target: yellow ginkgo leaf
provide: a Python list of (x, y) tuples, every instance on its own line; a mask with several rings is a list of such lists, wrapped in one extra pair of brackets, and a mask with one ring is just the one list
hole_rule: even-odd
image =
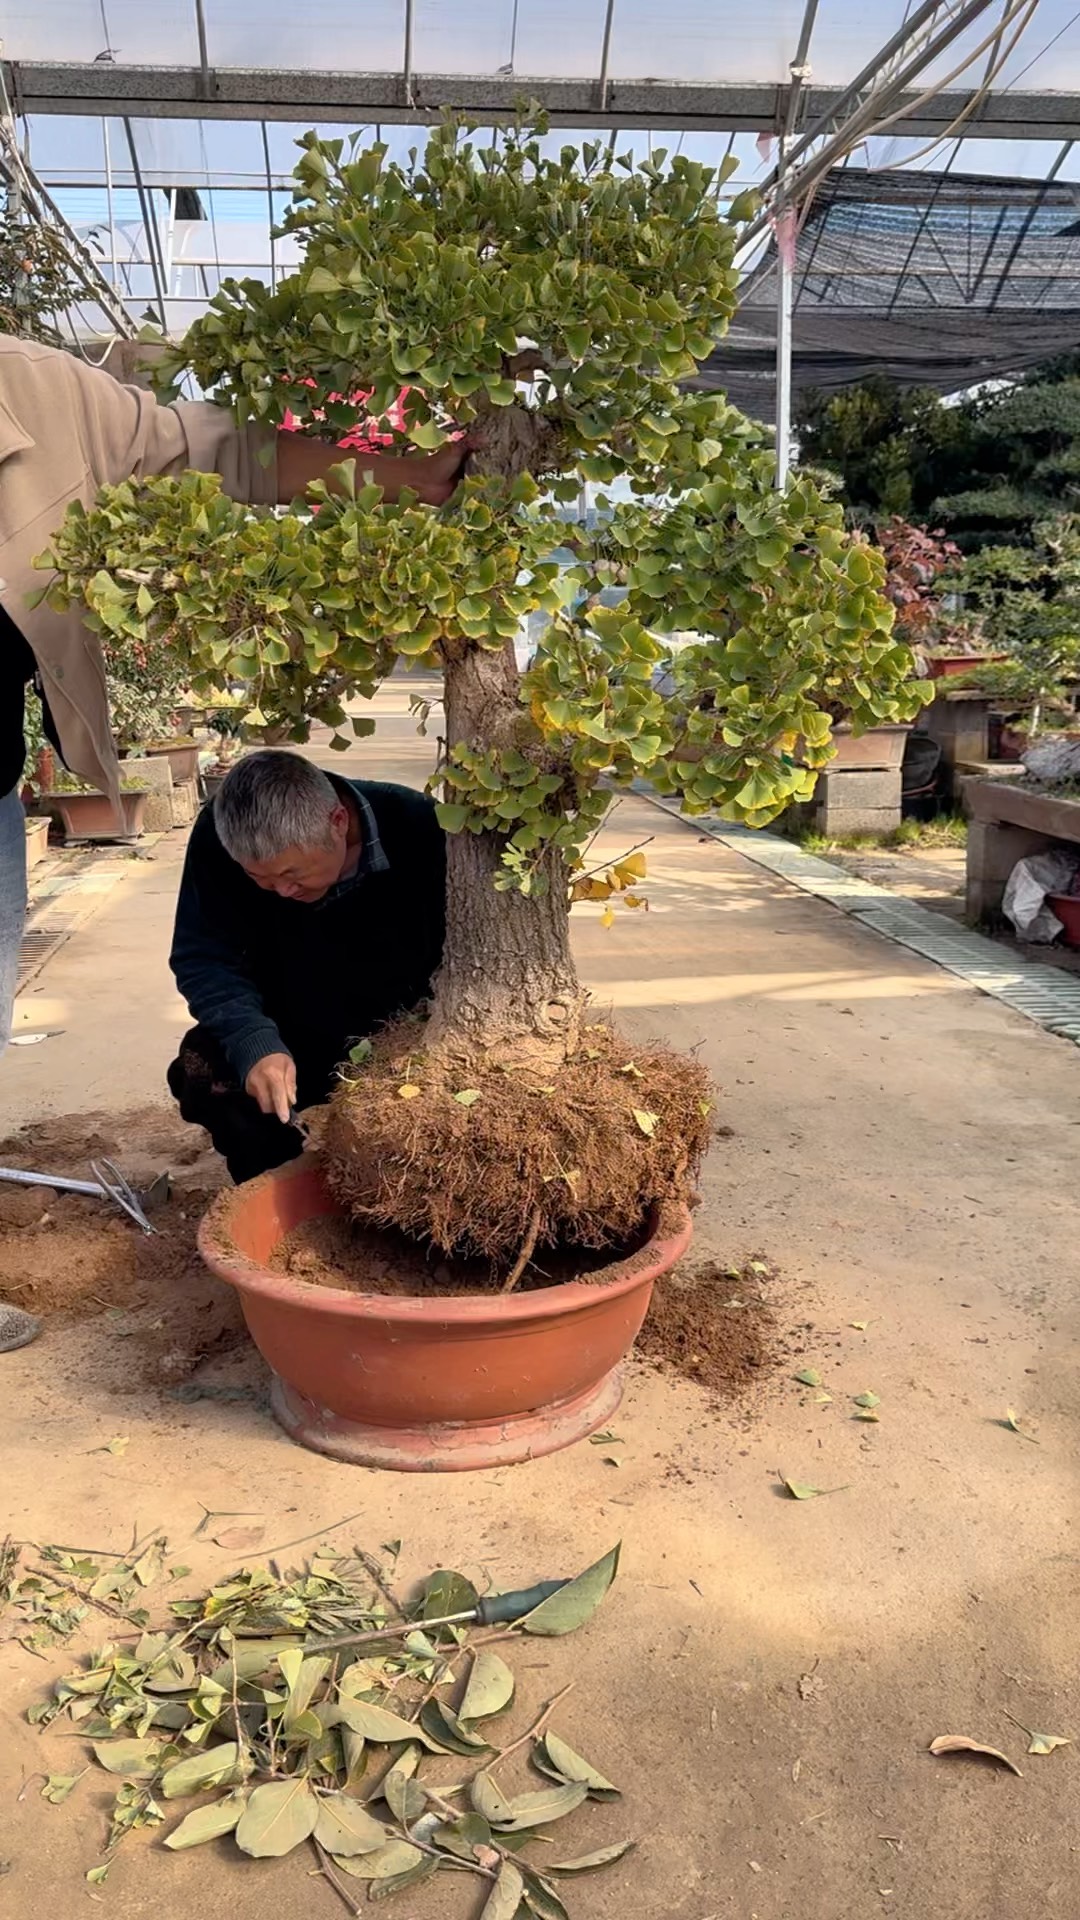
[(605, 927), (609, 927), (614, 923), (615, 915), (614, 910), (609, 904), (605, 909), (601, 916), (601, 924)]
[(406, 1099), (412, 1099), (419, 1096), (421, 1090), (419, 1086), (414, 1083), (407, 1082), (400, 1085), (398, 1089), (399, 1097)]

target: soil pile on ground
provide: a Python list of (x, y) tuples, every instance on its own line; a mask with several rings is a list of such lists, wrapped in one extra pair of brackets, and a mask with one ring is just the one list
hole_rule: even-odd
[(198, 1223), (219, 1182), (216, 1168), (202, 1166), (204, 1140), (162, 1109), (150, 1108), (112, 1117), (99, 1113), (45, 1120), (0, 1142), (0, 1165), (89, 1180), (91, 1159), (111, 1158), (137, 1188), (166, 1168), (176, 1176), (177, 1190), (153, 1215), (154, 1235), (146, 1235), (113, 1204), (47, 1189), (0, 1185), (0, 1299), (45, 1317), (85, 1318), (109, 1312), (143, 1380), (165, 1383), (186, 1379), (203, 1360), (243, 1338), (243, 1319), (234, 1295), (206, 1271), (195, 1245)]
[(657, 1281), (650, 1311), (634, 1345), (636, 1354), (661, 1367), (673, 1370), (720, 1397), (732, 1397), (756, 1381), (780, 1358), (777, 1320), (767, 1295), (776, 1273), (765, 1260), (753, 1259), (738, 1268), (709, 1263), (676, 1270)]
[[(488, 1261), (448, 1258), (433, 1246), (426, 1248), (398, 1233), (354, 1226), (343, 1215), (328, 1215), (300, 1224), (278, 1244), (269, 1262), (272, 1269), (304, 1284), (395, 1297), (448, 1297), (491, 1292), (500, 1282)], [(601, 1285), (613, 1266), (611, 1249), (544, 1253), (528, 1266), (515, 1291), (524, 1292), (572, 1280), (587, 1279)]]

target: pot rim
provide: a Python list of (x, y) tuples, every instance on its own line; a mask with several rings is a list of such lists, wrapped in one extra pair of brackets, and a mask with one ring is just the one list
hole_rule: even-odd
[(249, 1203), (260, 1190), (297, 1177), (321, 1178), (313, 1157), (305, 1155), (236, 1188), (225, 1189), (203, 1216), (197, 1232), (198, 1252), (214, 1273), (237, 1290), (285, 1305), (345, 1318), (369, 1318), (402, 1323), (425, 1321), (461, 1326), (552, 1318), (623, 1296), (671, 1269), (687, 1250), (693, 1234), (689, 1209), (681, 1205), (676, 1228), (660, 1236), (656, 1224), (642, 1247), (608, 1269), (615, 1277), (603, 1282), (571, 1281), (507, 1295), (496, 1292), (441, 1296), (437, 1299), (364, 1293), (305, 1283), (266, 1269), (231, 1245), (228, 1223), (235, 1210)]

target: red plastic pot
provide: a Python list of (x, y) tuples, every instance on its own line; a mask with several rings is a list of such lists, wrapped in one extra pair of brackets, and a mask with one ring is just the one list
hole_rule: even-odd
[(1064, 943), (1074, 948), (1080, 948), (1080, 896), (1050, 893), (1047, 897), (1046, 903), (1058, 919), (1062, 922)]
[(267, 1268), (273, 1249), (295, 1226), (337, 1209), (315, 1162), (306, 1157), (219, 1196), (199, 1227), (199, 1250), (214, 1274), (237, 1289), (251, 1336), (274, 1372), (271, 1406), (280, 1424), (298, 1443), (353, 1463), (409, 1471), (463, 1470), (516, 1463), (567, 1447), (609, 1420), (621, 1399), (620, 1365), (646, 1316), (655, 1280), (684, 1256), (693, 1234), (688, 1212), (665, 1238), (655, 1234), (602, 1282), (572, 1282), (507, 1296), (487, 1293), (434, 1299), (372, 1295), (306, 1285)]

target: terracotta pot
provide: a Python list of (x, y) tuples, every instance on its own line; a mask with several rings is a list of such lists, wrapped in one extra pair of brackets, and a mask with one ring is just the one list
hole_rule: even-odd
[(145, 791), (121, 793), (122, 812), (119, 820), (110, 797), (99, 791), (70, 791), (48, 792), (41, 796), (43, 803), (62, 820), (66, 840), (73, 842), (115, 838), (128, 839), (137, 837), (141, 831), (147, 795)]
[(902, 765), (907, 737), (911, 730), (909, 725), (898, 724), (875, 727), (857, 737), (846, 722), (833, 728), (833, 738), (836, 748), (835, 756), (826, 764), (825, 773), (847, 768), (885, 769)]
[(46, 815), (26, 818), (26, 863), (28, 871), (34, 868), (47, 853), (50, 820)]
[(1048, 894), (1045, 902), (1063, 925), (1063, 943), (1074, 948), (1080, 948), (1080, 896), (1055, 894)]
[(145, 744), (138, 752), (151, 757), (168, 757), (174, 784), (180, 785), (197, 776), (200, 749), (197, 743), (189, 742)]
[(645, 1318), (655, 1281), (683, 1256), (693, 1235), (689, 1213), (669, 1237), (653, 1236), (604, 1283), (573, 1282), (505, 1296), (497, 1293), (433, 1298), (368, 1295), (307, 1285), (267, 1268), (274, 1247), (298, 1224), (337, 1210), (315, 1161), (307, 1156), (219, 1196), (200, 1226), (198, 1248), (213, 1272), (238, 1290), (249, 1331), (274, 1373), (270, 1405), (290, 1437), (313, 1449), (357, 1464), (411, 1471), (461, 1470), (516, 1463), (566, 1447), (608, 1421), (621, 1399), (620, 1365)]

